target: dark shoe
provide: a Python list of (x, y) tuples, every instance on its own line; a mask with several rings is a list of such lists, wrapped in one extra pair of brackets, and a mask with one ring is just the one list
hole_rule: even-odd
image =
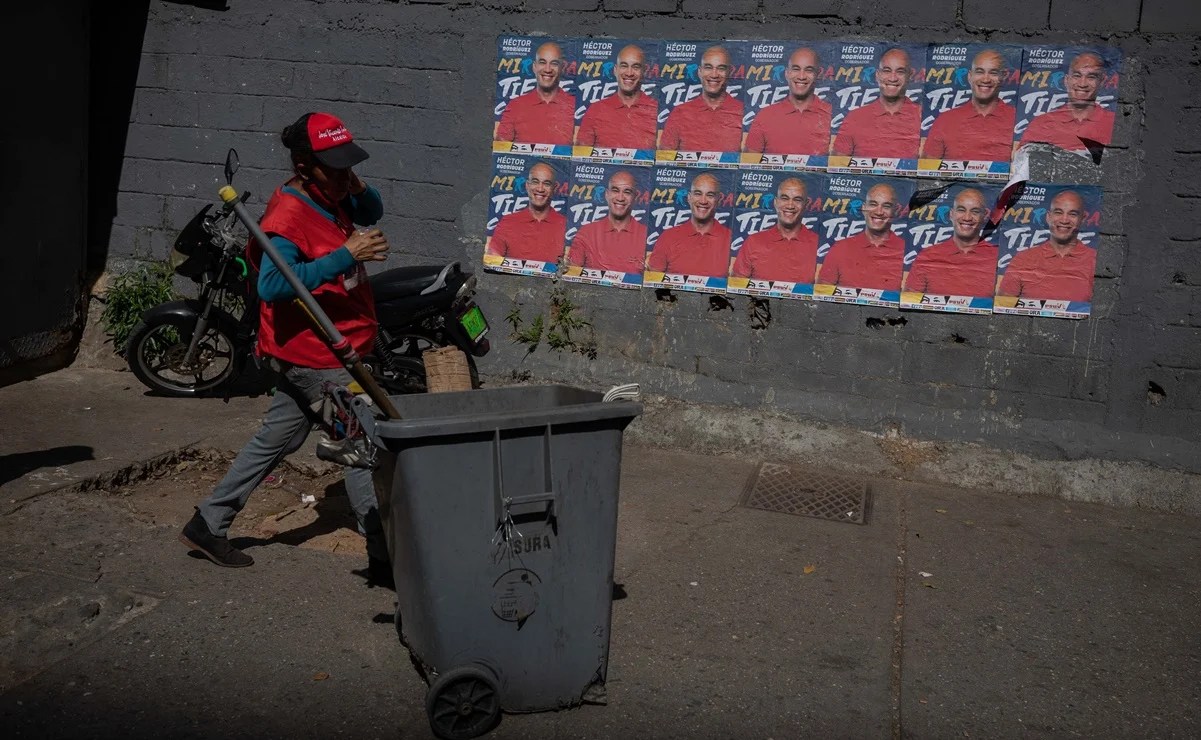
[(179, 536), (180, 541), (191, 549), (200, 553), (216, 564), (225, 567), (246, 567), (253, 564), (253, 558), (231, 545), (226, 537), (213, 535), (198, 510), (185, 526)]
[(366, 571), (367, 582), (369, 586), (375, 586), (387, 588), (391, 590), (395, 590), (395, 582), (392, 567), (389, 561), (377, 558), (369, 557), (368, 567)]

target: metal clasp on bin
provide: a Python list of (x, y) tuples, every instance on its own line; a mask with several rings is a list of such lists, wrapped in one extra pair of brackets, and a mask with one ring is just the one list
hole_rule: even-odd
[(544, 521), (550, 526), (553, 534), (558, 535), (558, 516), (560, 504), (553, 489), (553, 472), (550, 449), (552, 429), (548, 423), (543, 432), (543, 454), (544, 492), (517, 496), (506, 496), (504, 489), (502, 458), (502, 443), (500, 430), (495, 430), (493, 438), (493, 453), (494, 499), (497, 527), (492, 539), (493, 546), (500, 550), (510, 550), (512, 541), (523, 537), (518, 525), (529, 522)]

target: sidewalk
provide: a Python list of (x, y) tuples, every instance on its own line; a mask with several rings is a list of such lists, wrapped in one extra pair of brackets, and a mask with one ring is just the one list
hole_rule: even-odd
[[(504, 718), (495, 738), (1060, 737), (1197, 737), (1201, 729), (1201, 529), (1194, 517), (873, 479), (871, 516), (864, 527), (748, 509), (736, 505), (757, 460), (681, 453), (630, 444), (624, 458), (615, 579), (628, 595), (614, 603), (607, 706)], [(0, 719), (13, 737), (429, 737), (422, 683), (395, 635), (393, 593), (364, 586), (358, 558), (276, 543), (252, 548), (256, 566), (231, 572), (190, 557), (175, 539), (176, 526), (132, 518), (113, 496), (86, 490), (86, 482), (192, 447), (234, 451), (251, 435), (269, 398), (167, 399), (148, 397), (128, 373), (70, 369), (0, 390), (0, 498), (5, 554), (0, 557)], [(204, 491), (178, 491), (179, 524)], [(294, 459), (318, 464), (306, 449)]]

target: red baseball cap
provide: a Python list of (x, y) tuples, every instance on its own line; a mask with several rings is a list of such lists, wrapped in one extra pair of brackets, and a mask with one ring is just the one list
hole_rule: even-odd
[(321, 112), (309, 113), (305, 125), (307, 143), (316, 159), (326, 166), (337, 169), (344, 169), (352, 167), (369, 158), (368, 153), (355, 143), (350, 132), (338, 118), (330, 114)]

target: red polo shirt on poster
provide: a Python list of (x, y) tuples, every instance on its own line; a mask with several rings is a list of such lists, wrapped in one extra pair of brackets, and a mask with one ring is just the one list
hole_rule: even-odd
[(777, 226), (750, 235), (739, 250), (731, 271), (732, 276), (761, 280), (778, 281), (809, 284), (813, 282), (816, 268), (818, 237), (813, 231), (802, 226), (793, 237), (786, 237)]
[(1056, 110), (1039, 116), (1031, 120), (1021, 139), (1021, 144), (1036, 142), (1051, 144), (1072, 151), (1077, 151), (1087, 149), (1080, 139), (1087, 139), (1107, 145), (1111, 143), (1115, 116), (1113, 112), (1096, 105), (1090, 106), (1083, 119), (1078, 120), (1073, 114), (1074, 109), (1068, 104)]
[(922, 157), (934, 159), (1009, 162), (1011, 154), (1016, 112), (1014, 106), (998, 101), (990, 113), (982, 115), (971, 101), (941, 114), (935, 120), (927, 136)]
[(829, 104), (814, 95), (803, 110), (798, 109), (790, 98), (771, 105), (759, 111), (751, 125), (745, 145), (745, 151), (775, 154), (826, 155), (829, 149), (832, 110)]
[(905, 290), (928, 294), (979, 297), (992, 296), (996, 283), (998, 247), (990, 242), (979, 242), (967, 251), (961, 250), (952, 238), (922, 250), (918, 255), (905, 280)]
[(832, 149), (832, 154), (862, 157), (876, 157), (910, 159), (917, 158), (919, 150), (921, 107), (905, 97), (898, 111), (894, 113), (887, 111), (879, 99), (848, 113), (839, 128)]
[(883, 244), (875, 245), (870, 242), (866, 231), (859, 234), (835, 242), (826, 256), (818, 272), (818, 283), (849, 287), (882, 290), (900, 290), (904, 250), (904, 240), (891, 231)]
[(608, 217), (582, 226), (577, 232), (568, 251), (568, 264), (588, 269), (609, 270), (626, 273), (642, 273), (646, 258), (647, 227), (631, 217), (622, 228), (618, 229)]
[(560, 88), (549, 101), (543, 100), (536, 89), (510, 101), (502, 113), (496, 133), (496, 140), (561, 145), (570, 145), (573, 139), (575, 98)]
[(502, 217), (496, 227), (488, 244), (487, 251), (506, 258), (556, 263), (564, 252), (566, 225), (566, 218), (552, 208), (547, 210), (544, 219), (538, 219), (528, 207)]
[(575, 144), (587, 146), (621, 148), (655, 149), (657, 102), (647, 94), (640, 92), (632, 105), (626, 105), (618, 93), (593, 104), (587, 109), (576, 137)]
[(666, 121), (658, 148), (663, 150), (702, 151), (739, 151), (741, 146), (742, 130), (743, 103), (724, 92), (723, 96), (716, 109), (709, 106), (703, 94), (675, 108)]
[(659, 237), (648, 260), (648, 269), (669, 274), (720, 277), (727, 276), (731, 230), (714, 220), (704, 234), (698, 231), (691, 220), (682, 224), (664, 231)]
[(1096, 251), (1077, 240), (1064, 255), (1057, 254), (1049, 242), (1017, 253), (1010, 262), (1002, 279), (998, 294), (1022, 298), (1091, 302), (1096, 259)]

